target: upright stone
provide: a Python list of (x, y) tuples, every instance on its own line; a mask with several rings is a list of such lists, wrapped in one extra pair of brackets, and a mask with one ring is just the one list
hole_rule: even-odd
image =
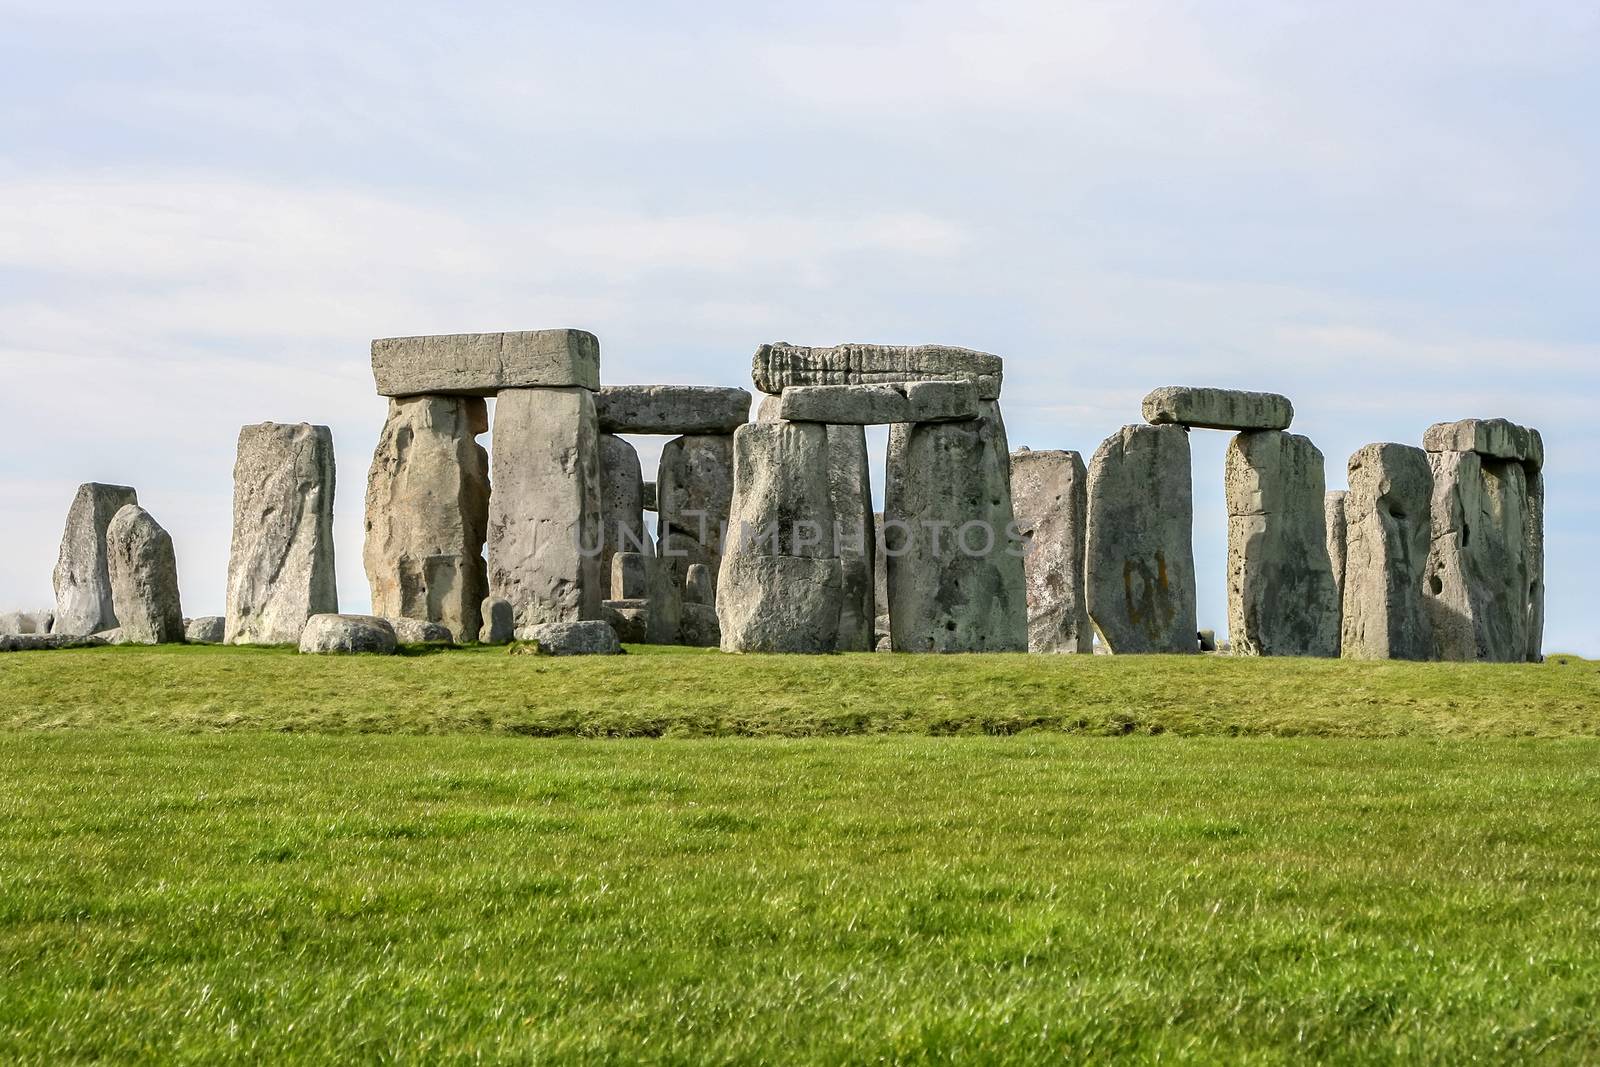
[(1194, 558), (1191, 455), (1188, 434), (1181, 426), (1127, 426), (1102, 444), (1089, 465), (1086, 583), (1089, 613), (1106, 647), (1113, 653), (1193, 653), (1198, 651)]
[(888, 559), (885, 549), (885, 517), (883, 512), (874, 512), (874, 651), (892, 651), (892, 637), (891, 633), (887, 567)]
[(509, 601), (498, 597), (487, 597), (481, 606), (482, 627), (479, 636), (480, 643), (492, 646), (504, 645), (513, 640), (516, 625), (514, 608)]
[(233, 644), (286, 644), (299, 642), (309, 617), (338, 612), (332, 521), (336, 474), (332, 434), (326, 426), (262, 423), (242, 428), (235, 467), (234, 510), (227, 593), (227, 641)]
[(488, 540), (490, 594), (512, 602), (518, 627), (600, 619), (602, 601), (599, 436), (592, 392), (583, 388), (510, 389), (498, 395), (493, 428), (493, 479)]
[(649, 556), (635, 552), (617, 552), (612, 559), (612, 571), (610, 584), (612, 591), (612, 599), (622, 600), (647, 599), (649, 595), (649, 570), (652, 562)]
[(1489, 458), (1473, 452), (1432, 452), (1428, 456), (1432, 470), (1431, 537), (1425, 593), (1436, 658), (1452, 661), (1522, 662), (1528, 658), (1530, 577), (1527, 557), (1528, 487), (1521, 461)]
[(1226, 455), (1226, 496), (1229, 518), (1229, 622), (1232, 650), (1238, 655), (1321, 657), (1338, 657), (1342, 608), (1327, 545), (1325, 457), (1307, 437), (1277, 431), (1239, 433), (1231, 442)]
[(1432, 475), (1426, 454), (1418, 448), (1396, 444), (1373, 444), (1355, 453), (1349, 463), (1349, 490), (1346, 500), (1347, 554), (1344, 596), (1342, 654), (1345, 658), (1426, 660), (1433, 654), (1433, 640), (1424, 603), (1423, 586), (1431, 536), (1430, 509)]
[(182, 643), (185, 639), (185, 628), (179, 591), (176, 561), (171, 537), (145, 509), (130, 503), (118, 511), (107, 529), (107, 560), (115, 610), (125, 641), (134, 644)]
[(891, 431), (887, 469), (885, 528), (892, 645), (896, 652), (1025, 652), (1028, 647), (1028, 611), (1022, 542), (1013, 513), (1009, 449), (998, 403), (985, 401), (980, 418), (964, 422), (896, 425)]
[(1325, 496), (1324, 507), (1327, 546), (1340, 606), (1342, 633), (1342, 611), (1347, 551), (1346, 530), (1346, 491), (1328, 491)]
[(374, 615), (391, 619), (405, 618), (444, 625), (460, 644), (475, 640), (482, 626), (481, 606), (488, 589), (484, 553), (490, 497), (488, 455), (476, 438), (489, 430), (485, 402), (477, 397), (420, 396), (393, 399), (370, 469), (366, 501), (364, 565), (371, 590)]
[(1027, 587), (1029, 651), (1035, 653), (1093, 653), (1093, 632), (1088, 613), (1085, 580), (1087, 520), (1087, 470), (1079, 452), (1022, 450), (1011, 453), (1012, 496), (1017, 525), (1027, 550), (1024, 562)]
[(75, 636), (86, 636), (115, 628), (117, 624), (107, 563), (106, 532), (113, 518), (122, 507), (138, 502), (134, 488), (88, 482), (79, 487), (68, 513), (54, 576), (56, 607), (53, 633)]
[(917, 381), (973, 380), (977, 385), (981, 399), (990, 400), (1000, 397), (1003, 375), (1003, 362), (999, 356), (956, 347), (937, 345), (902, 346), (873, 344), (843, 344), (827, 348), (800, 346), (782, 342), (760, 346), (753, 360), (753, 379), (759, 391), (780, 396), (788, 386), (867, 385)]
[(869, 458), (864, 426), (856, 425), (828, 425), (828, 478), (835, 525), (827, 534), (837, 542), (837, 552), (842, 568), (841, 609), (838, 632), (838, 651), (871, 652), (874, 646), (874, 580), (875, 538)]
[(1542, 469), (1530, 466), (1525, 469), (1527, 482), (1528, 506), (1525, 528), (1525, 557), (1528, 569), (1527, 632), (1528, 637), (1527, 660), (1534, 663), (1543, 662), (1543, 643), (1545, 620), (1545, 539), (1544, 524), (1545, 494)]
[[(642, 472), (637, 451), (632, 444), (612, 434), (601, 434), (600, 439), (600, 462), (601, 476), (600, 505), (602, 540), (600, 563), (603, 579), (611, 576), (613, 559), (620, 553), (644, 554), (652, 551), (644, 521)], [(634, 598), (645, 594), (624, 592), (611, 580), (606, 591), (607, 598)]]
[(718, 585), (717, 604), (722, 649), (727, 652), (827, 653), (836, 650), (842, 602), (842, 564), (833, 551), (831, 533), (834, 523), (829, 473), (829, 447), (826, 426), (813, 423), (763, 422), (739, 427), (734, 436), (734, 493)]
[(667, 442), (662, 450), (657, 478), (658, 536), (657, 554), (679, 592), (683, 590), (689, 566), (703, 563), (715, 573), (720, 569), (724, 526), (728, 523), (733, 489), (733, 437), (726, 435), (686, 435)]

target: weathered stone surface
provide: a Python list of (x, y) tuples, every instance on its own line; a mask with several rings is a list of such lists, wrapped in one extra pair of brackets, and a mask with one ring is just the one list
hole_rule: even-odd
[(97, 647), (108, 643), (100, 636), (53, 633), (51, 634), (0, 634), (0, 652), (45, 651), (72, 648)]
[(619, 552), (613, 557), (611, 587), (613, 593), (612, 600), (648, 598), (649, 594), (649, 581), (650, 557), (636, 552)]
[(873, 650), (875, 535), (869, 458), (864, 427), (857, 425), (827, 425), (829, 493), (834, 513), (834, 527), (827, 534), (842, 565), (841, 607), (837, 649), (842, 652), (863, 652)]
[(1523, 662), (1528, 658), (1529, 592), (1531, 587), (1527, 554), (1528, 490), (1525, 469), (1520, 461), (1495, 459), (1472, 452), (1431, 452), (1428, 457), (1432, 471), (1431, 540), (1424, 588), (1436, 659), (1455, 661)]
[(601, 524), (599, 436), (592, 393), (582, 388), (509, 389), (497, 397), (492, 448), (494, 491), (491, 498), (488, 549), (490, 594), (511, 601), (519, 627), (598, 619), (605, 583), (600, 568)]
[(983, 417), (966, 422), (898, 425), (891, 429), (887, 467), (885, 536), (892, 645), (896, 652), (1025, 652), (1028, 647), (1028, 615), (1023, 544), (1013, 513), (1009, 449), (998, 403), (983, 402)]
[[(650, 606), (649, 619), (649, 643), (657, 645), (678, 645), (681, 638), (680, 630), (685, 591), (680, 585), (671, 561), (660, 558), (649, 558), (647, 570)], [(658, 544), (658, 551), (664, 546)]]
[(394, 631), (397, 642), (404, 645), (447, 645), (455, 643), (454, 634), (449, 628), (439, 623), (407, 617), (386, 618)]
[(1115, 654), (1197, 652), (1196, 588), (1193, 555), (1193, 504), (1190, 444), (1186, 430), (1178, 426), (1127, 426), (1100, 445), (1089, 466), (1086, 583), (1089, 612), (1104, 645)]
[(1275, 394), (1198, 387), (1165, 387), (1151, 392), (1144, 400), (1143, 413), (1147, 422), (1158, 425), (1172, 424), (1192, 427), (1238, 431), (1287, 429), (1293, 421), (1293, 405), (1287, 397)]
[(863, 385), (797, 386), (786, 388), (778, 406), (778, 418), (791, 421), (809, 421), (842, 425), (868, 425), (969, 420), (978, 417), (979, 403), (977, 385), (970, 381), (928, 381)]
[(754, 356), (752, 373), (757, 390), (778, 396), (789, 386), (852, 385), (938, 380), (970, 380), (976, 382), (981, 399), (990, 400), (999, 398), (1003, 376), (1003, 362), (999, 356), (956, 347), (933, 345), (902, 346), (870, 344), (846, 344), (825, 348), (778, 343), (763, 345)]
[(299, 640), (311, 615), (337, 613), (334, 542), (332, 521), (336, 482), (335, 457), (331, 432), (326, 426), (261, 423), (241, 429), (234, 473), (233, 529), (228, 574), (227, 639), (230, 644), (290, 644)]
[(1357, 451), (1349, 462), (1349, 490), (1346, 500), (1347, 554), (1345, 576), (1342, 654), (1345, 658), (1427, 660), (1433, 653), (1433, 640), (1424, 603), (1423, 586), (1431, 535), (1430, 506), (1432, 475), (1426, 453), (1417, 448), (1396, 444), (1374, 444)]
[(612, 434), (601, 434), (600, 439), (600, 505), (602, 546), (599, 564), (606, 595), (620, 599), (644, 594), (625, 592), (616, 586), (613, 576), (613, 559), (620, 553), (644, 554), (653, 551), (644, 522), (642, 471), (637, 451), (632, 444)]
[(52, 633), (54, 615), (50, 612), (0, 612), (0, 635), (15, 636)]
[(698, 603), (684, 603), (681, 621), (681, 643), (687, 647), (710, 648), (718, 648), (721, 644), (721, 633), (717, 610), (714, 605)]
[(684, 602), (698, 604), (714, 607), (716, 596), (715, 584), (716, 576), (709, 566), (697, 564), (690, 567), (687, 574), (684, 595)]
[(134, 488), (96, 483), (87, 483), (80, 486), (69, 510), (54, 576), (56, 603), (54, 631), (66, 635), (89, 635), (117, 626), (107, 566), (105, 535), (112, 518), (124, 506), (138, 503)]
[(603, 621), (610, 625), (623, 644), (649, 644), (649, 600), (640, 598), (607, 600), (603, 605)]
[(131, 644), (181, 643), (184, 639), (184, 625), (175, 556), (171, 537), (150, 514), (135, 503), (118, 510), (107, 530), (107, 560), (113, 595), (114, 609), (124, 634)]
[(600, 345), (595, 335), (574, 328), (500, 333), (443, 335), (380, 339), (372, 341), (372, 363), (378, 394), (391, 397), (429, 394), (491, 396), (503, 390), (536, 387), (581, 387), (591, 391), (600, 389)]
[(686, 435), (667, 442), (662, 449), (657, 479), (658, 533), (657, 553), (681, 595), (689, 566), (699, 563), (718, 571), (722, 555), (723, 532), (729, 518), (733, 487), (733, 438), (727, 435)]
[(717, 603), (722, 649), (728, 652), (833, 652), (837, 644), (843, 576), (832, 538), (834, 518), (829, 472), (829, 439), (827, 427), (813, 423), (763, 422), (741, 427), (734, 436), (734, 493), (718, 583)]
[(1276, 431), (1239, 433), (1230, 443), (1225, 460), (1225, 484), (1229, 523), (1228, 607), (1230, 640), (1234, 654), (1256, 656), (1338, 657), (1342, 609), (1327, 546), (1325, 462), (1323, 455), (1307, 437)]
[(888, 633), (887, 621), (890, 613), (888, 589), (887, 564), (887, 554), (884, 549), (885, 543), (884, 512), (875, 512), (873, 516), (874, 526), (874, 616), (879, 628), (884, 635)]
[(1035, 653), (1093, 653), (1093, 630), (1088, 614), (1085, 575), (1087, 525), (1087, 470), (1080, 453), (1069, 451), (1033, 451), (1025, 449), (1011, 453), (1012, 498), (1017, 524), (1027, 550), (1024, 560), (1028, 609), (1029, 651)]
[(1527, 485), (1527, 514), (1524, 528), (1525, 542), (1524, 554), (1528, 572), (1527, 632), (1528, 636), (1527, 660), (1536, 664), (1544, 661), (1543, 646), (1545, 622), (1546, 577), (1544, 516), (1545, 510), (1545, 493), (1542, 471), (1530, 466), (1525, 469)]
[(657, 498), (657, 484), (654, 480), (642, 481), (641, 494), (641, 506), (644, 511), (654, 513), (658, 511)]
[(1430, 453), (1469, 452), (1496, 459), (1519, 461), (1540, 469), (1543, 463), (1543, 442), (1539, 432), (1502, 419), (1468, 419), (1455, 422), (1434, 424), (1424, 433), (1424, 449)]
[(601, 431), (610, 434), (680, 435), (727, 434), (749, 421), (752, 401), (751, 393), (743, 389), (707, 386), (661, 385), (604, 386), (596, 396), (596, 405)]
[(190, 644), (215, 645), (224, 643), (226, 636), (226, 618), (221, 616), (207, 616), (188, 620), (185, 625), (185, 641)]
[(120, 646), (131, 643), (120, 626), (92, 635), (101, 644)]
[(516, 634), (517, 640), (536, 643), (541, 654), (556, 656), (597, 655), (621, 655), (622, 649), (616, 633), (608, 623), (600, 620), (584, 620), (572, 622), (554, 622), (519, 628)]
[(420, 396), (390, 400), (388, 417), (370, 467), (366, 500), (364, 563), (375, 615), (392, 619), (407, 618), (445, 625), (456, 640), (471, 641), (481, 629), (480, 607), (488, 591), (484, 554), (490, 495), (488, 454), (476, 439), (488, 430), (486, 404), (478, 397)]
[(487, 645), (505, 645), (514, 639), (516, 624), (514, 608), (510, 601), (499, 597), (487, 597), (481, 606), (482, 625), (479, 636), (480, 643)]
[(305, 623), (299, 642), (299, 651), (304, 654), (395, 654), (397, 647), (396, 635), (389, 621), (372, 616), (326, 613), (312, 615)]
[(1327, 491), (1324, 502), (1324, 510), (1327, 547), (1340, 605), (1341, 627), (1342, 634), (1342, 609), (1347, 550), (1346, 535), (1346, 491)]

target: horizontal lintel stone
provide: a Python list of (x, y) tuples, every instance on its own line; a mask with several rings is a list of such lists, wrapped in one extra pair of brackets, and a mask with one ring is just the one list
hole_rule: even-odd
[(998, 356), (953, 346), (931, 345), (906, 346), (852, 343), (829, 347), (801, 346), (782, 342), (762, 345), (753, 357), (752, 376), (758, 391), (779, 396), (789, 386), (853, 385), (888, 384), (911, 381), (970, 380), (977, 383), (980, 399), (991, 400), (1000, 397), (1003, 375), (1003, 360)]
[(1544, 457), (1542, 436), (1538, 430), (1521, 426), (1504, 419), (1470, 419), (1433, 425), (1424, 434), (1424, 449), (1431, 453), (1456, 452), (1471, 452), (1501, 460), (1515, 460), (1541, 470)]
[(600, 345), (595, 335), (575, 328), (497, 333), (440, 335), (379, 339), (372, 342), (372, 365), (378, 394), (391, 397), (433, 394), (491, 396), (504, 389), (539, 387), (582, 387), (592, 391), (600, 389)]
[(710, 386), (673, 385), (624, 385), (602, 387), (596, 397), (596, 407), (601, 433), (681, 436), (696, 434), (728, 434), (749, 421), (752, 402), (751, 394), (745, 389)]
[(878, 385), (791, 386), (783, 391), (779, 416), (786, 421), (802, 421), (844, 425), (868, 425), (962, 421), (978, 418), (979, 391), (975, 382), (957, 380), (889, 383)]
[(1163, 387), (1148, 394), (1143, 403), (1143, 416), (1148, 423), (1155, 425), (1173, 424), (1189, 427), (1232, 431), (1285, 430), (1291, 425), (1294, 413), (1292, 402), (1283, 395), (1211, 388), (1189, 387)]

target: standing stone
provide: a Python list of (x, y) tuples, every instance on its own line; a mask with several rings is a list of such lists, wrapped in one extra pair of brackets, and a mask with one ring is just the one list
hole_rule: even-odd
[(720, 567), (724, 527), (728, 524), (733, 490), (733, 438), (727, 435), (686, 435), (667, 442), (662, 449), (657, 481), (658, 533), (657, 554), (681, 594), (690, 565), (705, 564), (716, 574)]
[(836, 544), (836, 552), (842, 564), (842, 599), (837, 648), (842, 652), (865, 652), (874, 650), (874, 578), (875, 543), (869, 457), (864, 427), (858, 425), (827, 425), (829, 485), (835, 525), (827, 534)]
[(757, 389), (765, 393), (779, 396), (789, 386), (853, 385), (922, 381), (970, 380), (977, 384), (980, 399), (991, 400), (999, 398), (1003, 379), (1003, 359), (994, 355), (951, 346), (933, 345), (902, 346), (874, 344), (843, 344), (829, 348), (809, 347), (780, 342), (761, 346), (753, 360), (752, 375)]
[(336, 472), (332, 433), (326, 426), (261, 423), (241, 429), (234, 473), (234, 508), (227, 595), (227, 639), (230, 644), (288, 644), (298, 642), (311, 615), (337, 613), (333, 521)]
[(718, 586), (717, 607), (723, 652), (827, 653), (836, 649), (842, 600), (842, 565), (831, 542), (834, 519), (829, 473), (829, 440), (826, 426), (813, 423), (763, 422), (739, 427), (734, 436), (734, 491)]
[(1094, 637), (1088, 613), (1085, 580), (1087, 520), (1087, 470), (1080, 454), (1072, 451), (1033, 451), (1025, 449), (1011, 453), (1012, 496), (1018, 527), (1028, 551), (1024, 559), (1029, 619), (1029, 652), (1092, 654)]
[(1086, 583), (1089, 612), (1105, 646), (1113, 653), (1196, 653), (1198, 632), (1192, 526), (1193, 518), (1191, 455), (1187, 430), (1177, 426), (1127, 426), (1100, 445), (1089, 466)]
[(477, 397), (421, 396), (393, 400), (370, 469), (366, 501), (364, 565), (371, 590), (374, 615), (391, 619), (406, 618), (444, 625), (459, 643), (474, 640), (481, 627), (481, 603), (488, 593), (484, 554), (490, 495), (488, 455), (476, 438), (488, 430), (486, 403)]
[(885, 517), (883, 512), (874, 512), (874, 650), (881, 652), (892, 651), (892, 645), (887, 572), (888, 558), (885, 549)]
[(620, 599), (645, 595), (625, 592), (610, 581), (613, 559), (620, 553), (643, 554), (650, 551), (644, 520), (642, 471), (637, 451), (632, 444), (612, 434), (601, 434), (600, 439), (600, 464), (601, 476), (600, 503), (602, 547), (599, 563), (607, 597)]
[(487, 597), (481, 605), (482, 626), (479, 636), (480, 644), (495, 646), (507, 644), (513, 640), (516, 627), (514, 608), (510, 601), (497, 597)]
[(129, 504), (118, 511), (107, 529), (107, 560), (115, 611), (126, 641), (135, 644), (163, 644), (184, 642), (185, 633), (175, 556), (171, 537), (144, 509), (135, 504)]
[(1433, 654), (1433, 640), (1424, 603), (1423, 585), (1431, 537), (1430, 506), (1432, 475), (1426, 453), (1417, 448), (1396, 444), (1373, 444), (1355, 453), (1349, 463), (1349, 490), (1346, 500), (1347, 554), (1345, 583), (1342, 653), (1345, 658), (1426, 660)]
[(73, 636), (90, 635), (117, 627), (106, 557), (106, 531), (115, 514), (124, 506), (138, 503), (134, 488), (96, 483), (87, 483), (80, 486), (69, 510), (54, 576), (56, 604), (53, 632)]
[(1328, 552), (1339, 599), (1342, 631), (1342, 611), (1347, 551), (1346, 532), (1346, 503), (1347, 493), (1343, 491), (1328, 491), (1325, 497), (1324, 508)]
[(1535, 663), (1543, 662), (1543, 643), (1545, 620), (1545, 542), (1544, 524), (1545, 494), (1542, 469), (1530, 465), (1525, 469), (1527, 484), (1527, 512), (1525, 526), (1525, 558), (1528, 570), (1527, 625), (1527, 661)]
[(613, 591), (612, 599), (643, 599), (649, 597), (649, 581), (650, 557), (638, 552), (617, 552), (612, 559), (612, 570), (610, 586)]
[[(678, 645), (682, 637), (685, 591), (669, 561), (658, 556), (647, 559), (648, 597), (650, 604), (648, 620), (648, 643), (655, 645)], [(658, 552), (662, 546), (658, 544)]]
[(1432, 470), (1431, 537), (1425, 593), (1436, 658), (1451, 661), (1523, 662), (1527, 659), (1530, 579), (1527, 556), (1528, 486), (1521, 461), (1494, 459), (1471, 452), (1432, 452), (1428, 456)]
[(1325, 466), (1323, 455), (1307, 437), (1276, 431), (1239, 433), (1230, 443), (1226, 457), (1226, 496), (1229, 518), (1229, 627), (1232, 650), (1237, 655), (1338, 657), (1342, 608), (1327, 545)]
[(493, 428), (493, 476), (488, 543), (490, 592), (513, 604), (518, 627), (599, 619), (602, 603), (599, 436), (592, 392), (583, 388), (511, 389), (498, 395)]
[(1009, 449), (998, 403), (985, 401), (981, 418), (965, 422), (898, 425), (891, 430), (887, 470), (885, 529), (892, 643), (896, 652), (1025, 652), (1028, 647), (1028, 613), (1022, 539), (1013, 515)]
[(685, 603), (715, 606), (715, 577), (710, 568), (704, 565), (696, 564), (689, 567), (684, 594)]

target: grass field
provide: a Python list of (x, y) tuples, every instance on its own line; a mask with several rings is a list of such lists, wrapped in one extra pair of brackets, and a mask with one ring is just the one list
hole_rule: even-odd
[(116, 1061), (997, 1062), (1135, 1059), (1216, 1063), (1596, 1061), (1600, 1052), (1600, 666), (1576, 660), (1515, 668), (1180, 660), (875, 657), (780, 660), (652, 651), (602, 663), (472, 652), (384, 659), (306, 659), (276, 651), (103, 649), (0, 656), (0, 1062)]

